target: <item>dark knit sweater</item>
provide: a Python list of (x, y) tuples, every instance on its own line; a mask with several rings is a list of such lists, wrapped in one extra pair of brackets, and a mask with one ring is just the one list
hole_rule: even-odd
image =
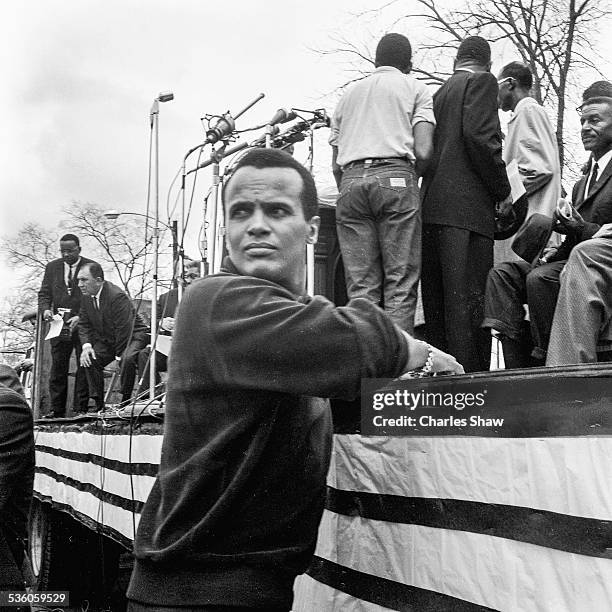
[(127, 596), (140, 602), (173, 605), (227, 604), (267, 608), (291, 606), (294, 576), (305, 571), (313, 553), (324, 500), (331, 445), (331, 420), (328, 402), (319, 397), (353, 397), (358, 394), (361, 378), (399, 376), (408, 359), (406, 341), (384, 313), (365, 299), (354, 300), (342, 309), (320, 296), (303, 303), (282, 287), (262, 279), (222, 273), (192, 283), (178, 310), (170, 362), (163, 448), (159, 473), (142, 513), (135, 544), (136, 563)]

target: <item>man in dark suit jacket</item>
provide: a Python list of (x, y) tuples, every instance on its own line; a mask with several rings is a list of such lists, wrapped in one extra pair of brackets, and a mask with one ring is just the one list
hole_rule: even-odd
[(47, 264), (38, 296), (38, 307), (45, 321), (50, 321), (59, 309), (64, 309), (64, 327), (60, 336), (50, 340), (52, 361), (49, 377), (49, 387), (51, 411), (47, 416), (52, 418), (65, 416), (70, 358), (73, 350), (75, 351), (77, 366), (73, 407), (75, 412), (87, 411), (87, 386), (84, 373), (78, 365), (80, 360), (81, 346), (77, 329), (82, 294), (76, 282), (77, 274), (83, 265), (93, 261), (79, 255), (81, 251), (78, 237), (73, 234), (65, 234), (60, 240), (61, 258), (54, 260)]
[(524, 337), (528, 333), (523, 323), (524, 315), (523, 303), (528, 305), (533, 349), (530, 353), (536, 364), (543, 363), (546, 355), (553, 318), (560, 287), (559, 277), (573, 248), (578, 244), (593, 237), (603, 224), (612, 222), (612, 84), (609, 95), (586, 98), (581, 107), (581, 133), (584, 149), (592, 153), (586, 173), (574, 186), (572, 196), (574, 205), (568, 218), (556, 211), (554, 215), (555, 231), (566, 236), (565, 241), (554, 251), (546, 255), (542, 264), (534, 267), (525, 262), (506, 262), (498, 265), (490, 272), (487, 284), (485, 319), (483, 325), (500, 332), (506, 368), (525, 367), (532, 364), (525, 346), (532, 346)]
[(501, 132), (497, 111), (498, 84), (491, 74), (490, 46), (483, 38), (475, 36), (464, 39), (459, 47), (454, 67), (455, 72), (434, 96), (434, 112), (436, 121), (433, 158), (424, 176), (422, 190), (423, 239), (422, 244), (422, 289), (427, 341), (454, 355), (467, 372), (489, 369), (490, 339), (481, 328), (485, 287), (488, 270), (493, 266), (493, 239), (497, 204), (501, 214), (507, 214), (511, 210), (510, 187), (501, 153)]
[(147, 344), (148, 329), (142, 317), (137, 314), (131, 301), (127, 294), (117, 286), (105, 280), (103, 271), (99, 264), (91, 263), (82, 267), (78, 275), (78, 283), (84, 295), (81, 306), (79, 325), (79, 332), (82, 344), (81, 364), (85, 369), (89, 386), (90, 407), (99, 410), (104, 409), (104, 384), (103, 367), (114, 360), (120, 361), (121, 370), (121, 386), (122, 402), (130, 401), (135, 379), (138, 354)]
[[(171, 335), (174, 329), (175, 319), (175, 314), (179, 304), (178, 288), (174, 288), (160, 296), (157, 302), (157, 310), (159, 318), (159, 335)], [(140, 352), (138, 359), (138, 368), (141, 385), (139, 389), (139, 393), (149, 388), (149, 376), (150, 346), (148, 346)], [(194, 280), (200, 277), (200, 266), (199, 262), (191, 259), (185, 259), (183, 276), (181, 280), (184, 288), (188, 287)], [(156, 375), (156, 383), (160, 382), (158, 372), (163, 372), (167, 371), (167, 356), (158, 350), (156, 353), (155, 363)]]
[[(0, 368), (0, 591), (10, 591), (25, 592), (25, 583), (28, 578), (28, 562), (25, 554), (28, 531), (28, 519), (33, 490), (34, 470), (34, 442), (32, 413), (23, 395), (23, 391), (15, 370), (1, 363)], [(0, 603), (0, 610), (29, 610), (29, 606), (21, 608), (5, 608)]]

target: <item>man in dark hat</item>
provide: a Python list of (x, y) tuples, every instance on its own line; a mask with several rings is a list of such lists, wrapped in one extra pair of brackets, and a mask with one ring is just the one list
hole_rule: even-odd
[(434, 110), (436, 122), (433, 157), (424, 177), (422, 189), (423, 212), (422, 285), (427, 341), (456, 355), (467, 371), (488, 370), (490, 358), (490, 337), (482, 328), (484, 293), (487, 274), (493, 263), (493, 239), (495, 227), (496, 205), (503, 216), (511, 211), (510, 188), (502, 155), (501, 131), (497, 111), (498, 84), (491, 72), (490, 45), (481, 37), (473, 36), (465, 39), (459, 47), (454, 66), (454, 73), (434, 96)]
[(417, 175), (431, 155), (434, 120), (432, 98), (425, 84), (410, 76), (412, 51), (409, 40), (401, 34), (391, 33), (382, 37), (376, 49), (376, 69), (370, 76), (353, 84), (340, 100), (332, 120), (330, 141), (333, 151), (333, 169), (340, 192), (336, 209), (337, 231), (344, 264), (349, 298), (364, 297), (381, 306), (401, 328), (413, 332), (420, 268), (421, 219)]
[[(553, 216), (555, 231), (565, 236), (565, 240), (553, 253), (549, 253), (541, 264), (534, 267), (528, 262), (504, 262), (490, 271), (487, 286), (484, 327), (495, 329), (500, 333), (506, 368), (532, 366), (525, 336), (530, 334), (533, 347), (531, 355), (536, 364), (544, 363), (546, 355), (560, 284), (559, 277), (574, 247), (592, 238), (604, 224), (612, 223), (612, 118), (612, 85), (598, 82), (585, 90), (581, 107), (581, 135), (584, 148), (591, 153), (586, 173), (575, 185), (572, 194), (573, 207), (564, 214), (556, 210)], [(528, 305), (530, 323), (528, 332), (523, 322), (524, 318), (523, 303)]]

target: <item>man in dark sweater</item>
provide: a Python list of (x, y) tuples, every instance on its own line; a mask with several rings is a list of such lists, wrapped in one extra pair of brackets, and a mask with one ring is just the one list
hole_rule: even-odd
[[(7, 365), (0, 364), (0, 591), (25, 592), (25, 587), (29, 577), (29, 561), (26, 555), (28, 517), (32, 498), (34, 475), (34, 442), (32, 413), (23, 395), (23, 391), (15, 371)], [(4, 607), (0, 601), (0, 611), (25, 612), (29, 607)]]
[(324, 397), (356, 397), (362, 377), (396, 377), (408, 370), (423, 367), (428, 371), (463, 371), (452, 357), (408, 336), (376, 305), (361, 297), (338, 309), (322, 296), (304, 296), (304, 246), (317, 240), (319, 222), (316, 189), (309, 173), (288, 154), (272, 149), (256, 149), (243, 156), (223, 191), (230, 261), (223, 272), (194, 282), (179, 305), (170, 360), (164, 438), (159, 474), (143, 510), (135, 543), (136, 562), (128, 592), (131, 612), (150, 610), (245, 611), (249, 610), (290, 611), (294, 578), (306, 570), (313, 553), (323, 505), (332, 438), (330, 411)]

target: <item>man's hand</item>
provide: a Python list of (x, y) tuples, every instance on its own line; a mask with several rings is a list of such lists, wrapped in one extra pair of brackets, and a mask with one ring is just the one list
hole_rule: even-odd
[(585, 221), (578, 211), (572, 207), (571, 212), (571, 217), (567, 217), (563, 215), (556, 209), (553, 213), (554, 227), (554, 231), (561, 234), (570, 235), (578, 235), (582, 233), (585, 225)]
[(161, 322), (160, 326), (163, 330), (167, 331), (172, 332), (174, 328), (175, 320), (173, 317), (164, 317)]
[(53, 317), (53, 313), (50, 309), (46, 309), (43, 313), (43, 320), (49, 322), (47, 321), (51, 321)]
[(68, 319), (67, 323), (69, 327), (71, 335), (74, 331), (75, 331), (79, 322), (79, 316), (76, 315)]
[(499, 218), (505, 218), (510, 216), (512, 211), (513, 201), (511, 192), (504, 200), (497, 202), (495, 206), (496, 208), (496, 216)]
[(80, 358), (80, 362), (81, 366), (85, 367), (89, 367), (92, 365), (92, 361), (96, 358), (95, 352), (92, 346), (83, 346)]

